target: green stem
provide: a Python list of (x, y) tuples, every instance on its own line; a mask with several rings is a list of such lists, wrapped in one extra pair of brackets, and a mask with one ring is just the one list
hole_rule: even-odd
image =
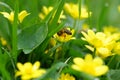
[(95, 57), (96, 52), (96, 48), (94, 48), (93, 57)]
[[(78, 19), (80, 19), (81, 15), (81, 0), (78, 0), (78, 9), (79, 13), (77, 14), (79, 14), (79, 18)], [(73, 27), (76, 31), (78, 27), (77, 26), (77, 19), (75, 19), (74, 18)]]
[(0, 80), (7, 80), (11, 80), (9, 73), (7, 72), (5, 67), (1, 69), (0, 68), (0, 72), (3, 72), (1, 73), (2, 75), (2, 79), (0, 77)]
[(101, 11), (99, 16), (98, 23), (97, 31), (101, 31), (104, 25), (108, 23), (106, 19), (107, 14), (108, 12), (108, 8), (110, 7), (105, 6), (105, 3), (109, 3), (107, 1), (103, 0), (102, 4), (101, 7), (102, 5)]
[(78, 0), (79, 8), (79, 20), (81, 16), (81, 0)]
[(17, 33), (18, 19), (19, 8), (19, 4), (18, 0), (15, 1), (15, 6), (14, 19), (12, 29), (12, 55), (16, 64), (17, 61)]
[(67, 47), (66, 49), (66, 43), (62, 43), (62, 47), (61, 45), (62, 49), (62, 53), (61, 56), (62, 58), (60, 59), (64, 59), (65, 57)]
[(73, 28), (76, 30), (77, 21), (78, 20), (74, 19)]
[(1, 5), (7, 8), (11, 11), (13, 11), (11, 7), (7, 4), (3, 2), (0, 1), (0, 5)]
[(90, 26), (90, 29), (94, 28), (91, 26), (91, 14), (89, 8), (89, 0), (85, 0), (87, 1), (87, 6), (88, 18), (88, 22)]
[[(66, 65), (71, 58), (70, 56), (69, 58), (66, 58), (68, 59), (64, 62)], [(65, 66), (61, 67), (58, 73), (60, 74), (62, 71), (64, 67)]]
[(8, 55), (10, 59), (14, 70), (16, 70), (15, 64), (13, 58), (9, 52), (4, 48), (2, 46), (2, 48), (6, 53)]
[(113, 55), (110, 59), (107, 65), (110, 66), (111, 63), (115, 57), (115, 55)]

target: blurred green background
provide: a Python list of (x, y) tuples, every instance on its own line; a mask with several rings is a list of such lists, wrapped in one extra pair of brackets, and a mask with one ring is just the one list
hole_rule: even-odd
[[(120, 12), (118, 11), (118, 7), (120, 4), (120, 0), (81, 0), (82, 4), (87, 6), (90, 12), (91, 10), (92, 14), (92, 15), (90, 19), (90, 25), (93, 27), (99, 26), (100, 27), (112, 25), (118, 27), (120, 27)], [(37, 22), (39, 12), (41, 12), (42, 6), (54, 6), (54, 3), (55, 5), (57, 1), (55, 0), (19, 0), (19, 11), (26, 10), (30, 13), (31, 13), (31, 16), (28, 16), (27, 19), (25, 19), (22, 25), (24, 26), (28, 26), (32, 24)], [(5, 2), (7, 4), (13, 9), (14, 9), (14, 0), (0, 0), (1, 2)], [(0, 5), (0, 11), (5, 11), (10, 12), (10, 10)], [(80, 0), (66, 0), (66, 2), (72, 2), (76, 3)], [(3, 19), (0, 19), (0, 22), (1, 28), (5, 22), (3, 22)], [(1, 14), (0, 13), (0, 18), (3, 18)], [(6, 26), (5, 24), (4, 26)]]
[[(118, 10), (118, 6), (120, 6), (120, 0), (81, 0), (82, 6), (83, 5), (87, 6), (88, 10), (92, 12), (92, 14), (90, 18), (86, 19), (86, 22), (91, 26), (93, 27), (91, 28), (101, 28), (98, 30), (100, 30), (105, 26), (109, 26), (120, 27), (120, 11)], [(22, 24), (19, 25), (23, 27), (22, 28), (28, 27), (36, 23), (40, 23), (40, 20), (38, 16), (41, 11), (42, 11), (42, 7), (45, 6), (55, 6), (55, 5), (57, 1), (58, 0), (19, 0), (19, 12), (21, 12), (23, 10), (27, 10), (28, 13), (30, 13), (30, 16), (27, 16), (24, 20)], [(1, 13), (0, 15), (0, 36), (4, 36), (7, 41), (11, 41), (10, 38), (11, 40), (10, 36), (11, 37), (10, 33), (11, 33), (9, 29), (11, 29), (12, 26), (8, 25), (10, 24), (8, 20), (6, 18), (5, 19)], [(0, 2), (3, 2), (10, 6), (10, 8), (14, 10), (15, 0), (0, 0)], [(76, 48), (70, 48), (71, 52), (70, 50), (70, 55), (74, 56), (74, 52), (75, 54), (76, 52), (75, 56), (80, 56), (78, 55), (80, 51), (80, 50), (75, 47)], [(10, 14), (10, 10), (7, 8), (1, 5), (0, 6), (0, 12), (5, 11), (5, 12), (9, 12)], [(73, 41), (72, 44), (83, 46), (79, 41), (79, 40), (77, 41)], [(78, 3), (80, 0), (66, 0), (66, 2), (71, 2)], [(47, 57), (44, 58), (47, 60)], [(68, 46), (67, 46), (68, 48), (70, 47)], [(75, 49), (76, 49), (76, 51), (75, 53)], [(81, 28), (81, 25), (80, 26)], [(81, 44), (78, 44), (79, 43)], [(20, 58), (21, 60), (21, 57)]]
[[(83, 5), (84, 5), (88, 7), (88, 10), (92, 12), (92, 14), (90, 18), (89, 17), (88, 21), (86, 20), (89, 24), (92, 27), (99, 28), (100, 31), (103, 28), (101, 27), (107, 26), (111, 26), (111, 25), (116, 27), (120, 27), (120, 11), (118, 11), (118, 6), (120, 6), (120, 0), (81, 0), (82, 6)], [(39, 19), (38, 15), (41, 11), (42, 10), (42, 6), (53, 6), (55, 5), (57, 1), (55, 0), (19, 0), (19, 12), (23, 10), (27, 10), (30, 15), (31, 16), (27, 16), (24, 20), (22, 24), (21, 24), (23, 28), (26, 27), (30, 26), (35, 23), (39, 23)], [(10, 33), (8, 29), (9, 29), (8, 23), (7, 19), (4, 18), (2, 14), (0, 14), (0, 35), (2, 36), (6, 36), (4, 37), (8, 40), (10, 40), (6, 38), (11, 35), (8, 34)], [(7, 4), (14, 10), (15, 1), (13, 0), (0, 0), (0, 2), (5, 2)], [(11, 11), (7, 8), (1, 5), (0, 6), (0, 11), (4, 11), (9, 12)], [(78, 3), (78, 1), (81, 1), (79, 0), (66, 0), (66, 2), (71, 2)]]

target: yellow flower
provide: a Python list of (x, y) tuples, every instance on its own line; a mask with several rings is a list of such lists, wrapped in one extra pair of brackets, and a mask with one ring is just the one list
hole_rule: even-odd
[[(52, 8), (51, 6), (47, 8), (48, 7), (43, 6), (42, 13), (39, 14), (39, 16), (42, 20), (46, 18), (45, 17), (53, 10), (53, 6)], [(63, 10), (60, 15), (60, 18), (58, 19), (58, 23), (62, 22), (61, 21), (61, 19), (65, 19), (66, 18), (64, 14), (63, 16)], [(54, 16), (53, 15), (53, 17), (54, 17)]]
[(72, 39), (75, 39), (75, 37), (72, 37), (74, 33), (74, 32), (73, 28), (71, 31), (70, 28), (65, 28), (63, 29), (54, 35), (54, 39), (55, 37), (58, 41), (62, 42), (66, 42)]
[(89, 25), (87, 24), (83, 24), (82, 26), (82, 30), (87, 31), (89, 29)]
[(105, 58), (111, 55), (112, 55), (111, 50), (107, 49), (109, 48), (102, 47), (98, 47), (100, 48), (96, 48), (96, 55), (101, 56), (99, 57)]
[(114, 40), (119, 40), (120, 35), (119, 28), (117, 27), (111, 26), (107, 26), (103, 28), (103, 32), (108, 36), (110, 36), (114, 38)]
[(85, 57), (85, 59), (79, 58), (77, 57), (73, 59), (74, 65), (73, 63), (72, 68), (78, 71), (83, 72), (84, 72), (91, 75), (96, 77), (99, 76), (103, 75), (109, 70), (108, 66), (104, 65), (103, 60), (101, 58), (97, 57), (94, 58), (94, 60), (91, 54), (87, 54)]
[(50, 44), (52, 47), (56, 45), (56, 40), (53, 38), (50, 39)]
[(76, 79), (72, 76), (69, 75), (71, 74), (66, 73), (68, 74), (63, 74), (63, 72), (58, 80), (74, 80)]
[(62, 11), (58, 20), (58, 23), (61, 23), (61, 19), (66, 19), (66, 17), (67, 16), (63, 15), (63, 11)]
[[(2, 15), (3, 13), (3, 16), (9, 20), (11, 22), (15, 21), (14, 20), (14, 12), (12, 12), (14, 11), (10, 12), (10, 14), (6, 12), (0, 12)], [(18, 14), (18, 19), (21, 24), (23, 20), (23, 19), (30, 14), (26, 12), (28, 11), (24, 10), (22, 11)]]
[(40, 65), (40, 62), (36, 61), (33, 65), (29, 62), (25, 63), (26, 64), (17, 63), (18, 71), (17, 70), (15, 76), (18, 77), (16, 76), (21, 76), (21, 79), (24, 80), (31, 80), (32, 78), (36, 78), (41, 76), (47, 71), (43, 69), (39, 69)]
[(53, 6), (52, 8), (51, 6), (47, 8), (48, 7), (43, 6), (42, 10), (43, 12), (44, 13), (40, 13), (39, 16), (42, 20), (53, 10)]
[(101, 47), (99, 46), (103, 45), (102, 39), (103, 41), (105, 38), (105, 34), (101, 32), (99, 32), (95, 34), (96, 33), (92, 30), (88, 30), (87, 35), (86, 33), (82, 31), (81, 33), (83, 34), (84, 38), (81, 39), (85, 40), (90, 44), (96, 48), (97, 47)]
[(84, 37), (85, 38), (81, 38), (86, 41), (91, 45), (85, 45), (87, 48), (93, 52), (95, 51), (93, 50), (97, 50), (95, 52), (97, 56), (99, 56), (103, 58), (105, 58), (114, 54), (113, 52), (112, 54), (112, 51), (114, 47), (116, 42), (115, 37), (115, 36), (110, 35), (112, 36), (108, 36), (102, 32), (99, 32), (95, 33), (94, 31), (90, 30), (89, 29), (87, 33), (83, 32), (82, 33)]
[(7, 45), (7, 41), (2, 37), (0, 39), (1, 43), (3, 46)]
[(116, 45), (113, 50), (113, 52), (120, 55), (120, 42), (118, 42), (114, 45)]
[(18, 14), (18, 18), (20, 22), (21, 23), (25, 17), (29, 15), (29, 14), (31, 14), (26, 12), (28, 11), (24, 10), (22, 11)]
[(118, 11), (120, 12), (120, 4), (118, 7)]
[(110, 26), (105, 26), (104, 28), (103, 26), (103, 31), (105, 34), (109, 34), (110, 35), (114, 33), (119, 32), (119, 28), (118, 27)]
[[(64, 8), (67, 13), (71, 15), (70, 16), (74, 18), (75, 19), (79, 19), (79, 8), (78, 4), (69, 3), (65, 3)], [(81, 11), (80, 19), (88, 18), (88, 13), (85, 7), (83, 7), (82, 6)]]
[(3, 13), (3, 16), (9, 20), (11, 22), (13, 22), (14, 18), (14, 12), (11, 12), (10, 14), (6, 12), (0, 12), (2, 15)]

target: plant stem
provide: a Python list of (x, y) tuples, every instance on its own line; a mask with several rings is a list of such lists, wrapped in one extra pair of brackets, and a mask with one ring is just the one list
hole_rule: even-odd
[(14, 71), (16, 69), (15, 64), (13, 58), (9, 52), (4, 48), (2, 46), (2, 48), (6, 53), (9, 57), (10, 58)]
[(74, 18), (73, 29), (78, 30), (76, 28), (77, 22), (76, 18), (75, 20)]
[[(70, 56), (69, 58), (66, 58), (68, 59), (64, 62), (66, 65), (71, 58)], [(62, 71), (64, 67), (65, 66), (61, 67), (58, 73), (60, 74)]]
[(78, 0), (79, 8), (79, 20), (81, 16), (81, 0)]
[(115, 57), (115, 55), (113, 55), (109, 61), (107, 65), (110, 66), (111, 63)]
[(11, 7), (7, 4), (3, 2), (0, 1), (0, 5), (1, 5), (7, 8), (11, 11), (13, 11)]
[(93, 27), (91, 25), (91, 13), (89, 9), (89, 0), (85, 0), (87, 1), (87, 6), (88, 18), (88, 22), (91, 30)]
[(18, 19), (19, 8), (19, 4), (18, 0), (15, 1), (15, 6), (14, 19), (12, 29), (12, 55), (15, 62), (16, 64), (17, 60), (17, 33)]

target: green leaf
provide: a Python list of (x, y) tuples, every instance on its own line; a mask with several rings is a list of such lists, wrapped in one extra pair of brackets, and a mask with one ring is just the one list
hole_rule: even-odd
[[(45, 49), (49, 41), (50, 37), (51, 37), (57, 32), (64, 26), (65, 22), (62, 23), (58, 25), (58, 20), (61, 12), (63, 8), (64, 2), (66, 1), (62, 0), (58, 2), (57, 0), (56, 5), (54, 8), (51, 12), (52, 13), (49, 13), (47, 17), (43, 20), (43, 24), (44, 23), (48, 24), (48, 34), (46, 38), (42, 44), (40, 45), (39, 46), (36, 50), (38, 52), (43, 52)], [(53, 21), (50, 21), (52, 17), (53, 16), (55, 17), (51, 20)], [(49, 21), (50, 23), (51, 24), (48, 23)], [(55, 13), (55, 14), (54, 15), (54, 13)], [(28, 49), (28, 51), (29, 51), (29, 50)]]
[(108, 79), (111, 80), (120, 80), (120, 70), (110, 70), (108, 73)]
[(66, 64), (62, 62), (60, 62), (56, 64), (51, 67), (47, 72), (47, 73), (39, 78), (35, 79), (36, 80), (57, 80), (57, 79), (59, 75), (58, 70), (62, 67), (66, 66)]
[(47, 46), (47, 44), (48, 44), (50, 39), (52, 36), (53, 35), (57, 32), (63, 27), (64, 23), (62, 23), (50, 33), (48, 34), (46, 39), (44, 41), (38, 48), (36, 51), (41, 52), (43, 52)]
[(9, 26), (7, 21), (1, 14), (0, 17), (1, 21), (0, 19), (0, 26), (1, 24), (0, 29), (0, 36), (1, 36), (5, 39), (6, 39), (8, 43), (10, 42), (9, 38), (10, 34), (10, 29), (8, 28), (11, 28), (10, 24)]
[(48, 37), (51, 37), (52, 36), (59, 31), (60, 31), (61, 28), (62, 30), (63, 26), (64, 28), (65, 22), (62, 23), (55, 28), (53, 28), (55, 29), (51, 31), (48, 35)]
[(13, 11), (11, 7), (7, 4), (3, 2), (0, 1), (0, 5), (6, 7), (7, 8), (11, 11)]
[(10, 78), (10, 74), (8, 72), (6, 68), (6, 65), (9, 60), (8, 56), (5, 52), (4, 55), (1, 50), (1, 46), (0, 48), (0, 71), (2, 76), (4, 80), (12, 80)]
[(51, 22), (48, 28), (49, 28), (49, 32), (50, 34), (53, 33), (54, 30), (52, 29), (56, 29), (58, 26), (58, 20), (63, 9), (63, 8), (65, 1), (66, 0), (60, 0), (58, 4), (57, 3), (58, 6), (57, 11), (56, 9), (55, 13), (54, 15), (53, 13), (54, 17)]
[(18, 36), (18, 49), (22, 49), (26, 55), (27, 54), (30, 53), (32, 51), (37, 47), (44, 41), (46, 37), (48, 32), (48, 28), (46, 24), (42, 23), (43, 24), (38, 24), (40, 25), (36, 24), (30, 27), (26, 28), (23, 30), (21, 32)]

